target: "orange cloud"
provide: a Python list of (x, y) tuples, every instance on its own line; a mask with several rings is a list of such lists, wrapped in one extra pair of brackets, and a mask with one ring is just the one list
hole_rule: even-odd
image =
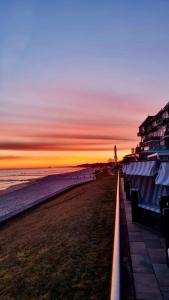
[[(29, 161), (29, 155), (33, 159), (32, 151), (39, 154), (43, 152), (52, 155), (56, 152), (69, 153), (73, 152), (77, 154), (71, 158), (73, 164), (78, 153), (80, 153), (80, 161), (88, 161), (84, 158), (90, 159), (90, 155), (95, 159), (106, 159), (104, 155), (112, 155), (114, 144), (117, 144), (121, 154), (129, 151), (129, 149), (137, 144), (137, 127), (142, 120), (144, 114), (148, 109), (149, 103), (143, 106), (140, 99), (132, 95), (121, 95), (114, 92), (100, 92), (84, 89), (75, 89), (71, 88), (63, 89), (59, 89), (51, 87), (34, 87), (21, 85), (10, 91), (9, 99), (2, 105), (3, 110), (0, 116), (1, 135), (0, 140), (0, 150), (5, 151), (9, 151), (13, 154), (9, 158), (9, 163), (17, 160), (17, 158), (11, 158), (16, 152), (23, 157), (22, 162)], [(27, 152), (27, 158), (24, 158), (24, 152)], [(14, 97), (15, 101), (9, 101)], [(91, 155), (95, 152), (95, 158)], [(35, 158), (34, 163), (39, 160)], [(18, 161), (22, 161), (19, 156)]]
[[(0, 142), (0, 150), (10, 150), (29, 151), (106, 151), (110, 150), (109, 151), (113, 150), (113, 144), (106, 144), (106, 145), (96, 142), (86, 142), (83, 144), (75, 142), (71, 142), (59, 143), (61, 142), (55, 143), (40, 143), (32, 142), (28, 143), (22, 142)], [(129, 148), (128, 147), (120, 147), (120, 150), (124, 150)]]

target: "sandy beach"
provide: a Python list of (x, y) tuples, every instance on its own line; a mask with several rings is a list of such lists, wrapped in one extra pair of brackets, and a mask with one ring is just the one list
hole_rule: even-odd
[(23, 212), (42, 202), (46, 201), (50, 198), (63, 192), (73, 187), (96, 179), (95, 175), (93, 173), (95, 169), (87, 168), (82, 170), (75, 172), (52, 175), (49, 175), (45, 177), (35, 180), (30, 183), (23, 185), (19, 188), (15, 189), (12, 187), (2, 194), (0, 196), (0, 222), (6, 221), (6, 220)]
[(99, 174), (97, 180), (76, 188), (60, 196), (47, 203), (42, 204), (38, 207), (12, 220), (10, 220), (1, 227), (0, 234), (1, 244), (0, 259), (1, 263), (0, 278), (1, 285), (0, 298), (5, 300), (14, 299), (28, 300), (33, 299), (40, 300), (44, 299), (71, 300), (87, 300), (91, 299), (96, 300), (105, 300), (109, 299), (109, 290), (111, 269), (114, 213), (113, 208), (114, 204), (113, 199), (115, 188), (116, 177), (105, 174)]

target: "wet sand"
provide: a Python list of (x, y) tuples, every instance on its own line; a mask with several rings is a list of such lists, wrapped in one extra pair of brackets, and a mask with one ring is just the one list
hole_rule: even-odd
[(31, 185), (33, 183), (39, 180), (37, 179), (31, 179), (33, 180), (29, 180), (29, 182), (16, 184), (11, 186), (6, 189), (2, 190), (0, 190), (0, 196), (11, 192), (16, 191)]
[(20, 300), (34, 299), (81, 300), (105, 300), (109, 299), (109, 291), (111, 268), (113, 236), (114, 208), (113, 196), (115, 189), (116, 177), (105, 174), (99, 174), (97, 181), (92, 182), (76, 188), (62, 195), (47, 203), (43, 204), (22, 216), (18, 216), (16, 219), (8, 221), (5, 225), (1, 226), (0, 235), (1, 242), (0, 255), (0, 280), (1, 284), (0, 295), (0, 299), (5, 300), (11, 299)]

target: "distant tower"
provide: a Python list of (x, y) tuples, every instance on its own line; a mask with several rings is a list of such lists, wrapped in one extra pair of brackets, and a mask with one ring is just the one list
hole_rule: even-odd
[(117, 146), (115, 144), (114, 149), (114, 161), (116, 165), (118, 160), (117, 153)]

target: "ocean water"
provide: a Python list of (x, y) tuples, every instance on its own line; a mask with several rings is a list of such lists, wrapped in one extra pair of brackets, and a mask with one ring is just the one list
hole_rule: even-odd
[(65, 173), (74, 172), (82, 169), (83, 168), (73, 167), (62, 167), (60, 168), (48, 168), (28, 169), (4, 169), (0, 170), (0, 190), (4, 190), (12, 186), (13, 186), (26, 183), (31, 181), (31, 180), (44, 177), (48, 175), (57, 174), (61, 174)]

